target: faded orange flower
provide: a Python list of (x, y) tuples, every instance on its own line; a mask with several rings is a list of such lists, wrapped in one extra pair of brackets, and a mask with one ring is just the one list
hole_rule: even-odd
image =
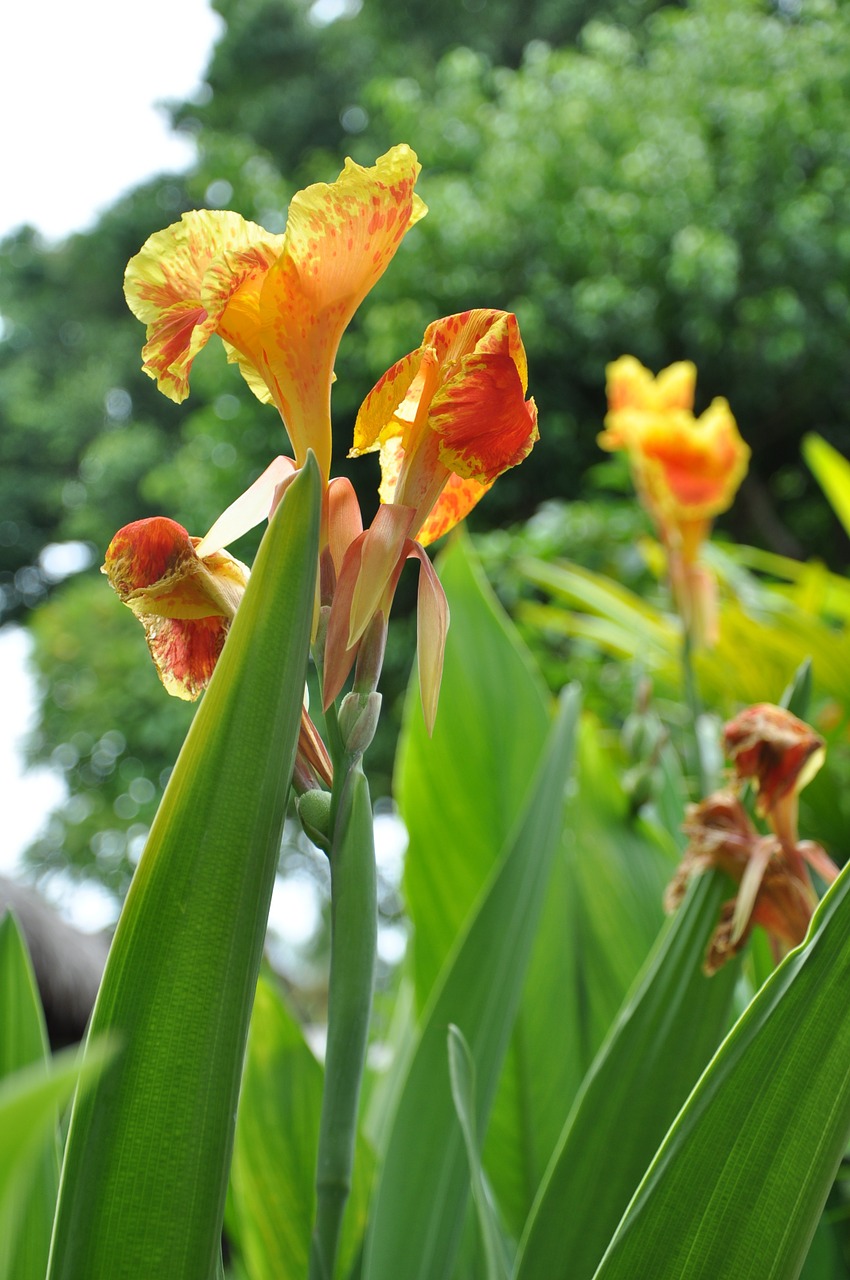
[[(109, 545), (102, 569), (120, 600), (131, 609), (142, 624), (157, 673), (168, 693), (185, 700), (195, 701), (211, 679), (248, 580), (248, 568), (219, 547), (201, 555), (205, 540), (190, 536), (183, 526), (165, 517), (152, 517), (136, 521), (120, 529)], [(294, 782), (301, 790), (321, 783), (332, 785), (332, 768), (326, 750), (305, 708), (302, 717)]]

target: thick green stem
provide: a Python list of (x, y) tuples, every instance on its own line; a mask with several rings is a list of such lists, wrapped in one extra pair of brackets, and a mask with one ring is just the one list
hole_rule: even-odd
[(317, 1210), (312, 1242), (309, 1273), (310, 1280), (332, 1280), (345, 1207), (349, 1195), (354, 1154), (360, 1086), (366, 1051), (373, 990), (377, 932), (377, 895), (371, 803), (367, 781), (358, 762), (351, 767), (341, 784), (331, 855), (332, 932), (327, 1045), (317, 1167)]

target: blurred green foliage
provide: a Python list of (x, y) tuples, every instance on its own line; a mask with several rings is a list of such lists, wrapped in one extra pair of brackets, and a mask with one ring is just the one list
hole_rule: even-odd
[[(530, 388), (539, 406), (542, 440), (524, 466), (503, 477), (473, 517), (473, 528), (490, 528), (483, 557), (509, 607), (519, 597), (515, 562), (520, 552), (568, 557), (644, 591), (651, 583), (634, 545), (643, 521), (632, 505), (595, 497), (596, 478), (622, 484), (616, 461), (599, 468), (595, 439), (604, 411), (604, 365), (627, 350), (655, 369), (682, 357), (698, 364), (698, 408), (725, 394), (753, 451), (753, 472), (726, 526), (752, 544), (792, 554), (828, 548), (834, 568), (846, 557), (846, 541), (797, 460), (800, 437), (814, 427), (846, 454), (850, 446), (845, 345), (850, 301), (850, 196), (847, 189), (850, 10), (832, 1), (701, 0), (664, 8), (651, 1), (471, 0), (398, 6), (384, 0), (332, 7), (324, 0), (218, 0), (225, 25), (201, 94), (172, 108), (176, 126), (196, 137), (199, 160), (187, 175), (156, 177), (115, 204), (92, 230), (50, 247), (24, 228), (0, 244), (0, 619), (24, 618), (50, 594), (33, 627), (42, 702), (29, 757), (65, 768), (71, 795), (31, 854), (35, 865), (85, 867), (120, 892), (129, 873), (128, 848), (148, 822), (192, 710), (165, 697), (151, 668), (140, 630), (94, 574), (113, 531), (133, 518), (164, 511), (199, 534), (287, 442), (274, 411), (259, 405), (213, 346), (196, 361), (190, 401), (175, 407), (139, 370), (142, 328), (127, 311), (120, 291), (124, 265), (148, 235), (192, 207), (232, 207), (275, 232), (283, 229), (287, 199), (305, 182), (333, 178), (346, 151), (365, 164), (400, 139), (415, 147), (424, 166), (419, 188), (432, 212), (411, 234), (342, 342), (334, 398), (338, 468), (356, 479), (367, 520), (377, 504), (375, 460), (343, 461), (357, 405), (386, 367), (417, 343), (431, 318), (479, 304), (517, 311), (529, 354)], [(567, 675), (583, 678), (596, 709), (626, 715), (632, 676), (619, 659), (598, 660), (599, 647), (575, 637), (544, 648), (546, 674), (554, 686)], [(384, 682), (388, 729), (374, 747), (377, 791), (387, 790), (412, 638), (404, 608), (413, 588), (403, 580)], [(91, 546), (91, 572), (57, 586), (42, 550), (73, 539)], [(257, 538), (247, 537), (233, 551), (250, 563)]]

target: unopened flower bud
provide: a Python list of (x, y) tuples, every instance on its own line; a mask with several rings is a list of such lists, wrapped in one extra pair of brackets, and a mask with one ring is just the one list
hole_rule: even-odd
[(379, 719), (382, 697), (379, 693), (360, 694), (352, 692), (343, 699), (339, 713), (339, 728), (346, 754), (353, 756), (362, 755), (372, 742)]

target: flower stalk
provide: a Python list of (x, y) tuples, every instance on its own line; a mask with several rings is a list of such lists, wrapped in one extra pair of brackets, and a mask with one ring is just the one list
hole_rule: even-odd
[(377, 940), (377, 885), (371, 803), (367, 781), (358, 759), (346, 774), (340, 789), (331, 854), (331, 961), (329, 987), (328, 1032), (316, 1178), (317, 1207), (309, 1265), (309, 1280), (332, 1280), (346, 1203), (350, 1192), (356, 1139), (358, 1106), (371, 1012)]

